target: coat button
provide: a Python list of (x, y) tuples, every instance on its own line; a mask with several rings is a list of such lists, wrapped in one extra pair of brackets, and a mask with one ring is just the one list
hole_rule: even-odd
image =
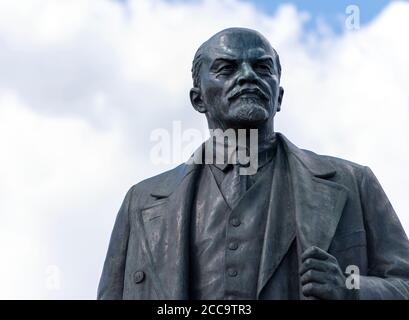
[(135, 283), (140, 283), (144, 280), (145, 276), (145, 273), (142, 271), (136, 271), (134, 274), (134, 279)]
[(236, 250), (238, 247), (238, 243), (236, 242), (230, 242), (228, 246), (229, 249), (232, 250)]
[(234, 268), (229, 268), (227, 271), (229, 276), (232, 277), (236, 277), (238, 273), (237, 270), (233, 269)]
[(230, 222), (232, 226), (237, 227), (241, 224), (241, 221), (237, 218), (232, 218)]

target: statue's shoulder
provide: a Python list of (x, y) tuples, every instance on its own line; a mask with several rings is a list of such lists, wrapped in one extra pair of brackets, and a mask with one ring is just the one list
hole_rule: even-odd
[(299, 148), (286, 138), (283, 134), (279, 134), (279, 136), (283, 142), (286, 147), (285, 150), (295, 156), (299, 160), (314, 173), (326, 175), (326, 173), (336, 172), (340, 175), (348, 175), (361, 176), (365, 171), (367, 167), (363, 165), (341, 158), (329, 155), (319, 154), (310, 150)]
[(324, 154), (319, 154), (310, 150), (304, 149), (300, 149), (311, 157), (318, 158), (322, 161), (324, 161), (328, 162), (337, 167), (341, 167), (352, 168), (356, 170), (361, 170), (364, 166), (364, 165), (342, 158)]
[(136, 184), (135, 185), (134, 187), (138, 189), (141, 188), (148, 188), (151, 186), (155, 186), (162, 183), (162, 182), (166, 181), (174, 176), (177, 176), (177, 174), (183, 166), (183, 164), (181, 164), (176, 167), (165, 171), (153, 176), (147, 178), (142, 180)]
[(333, 167), (339, 175), (351, 175), (355, 177), (361, 178), (363, 174), (365, 174), (367, 166), (345, 159), (334, 156), (316, 153), (310, 150), (300, 149), (305, 155), (316, 162), (325, 163)]
[(145, 179), (139, 182), (132, 186), (131, 192), (135, 197), (139, 199), (150, 195), (167, 196), (173, 189), (183, 178), (191, 170), (191, 166), (185, 163), (182, 163), (176, 167), (153, 176)]

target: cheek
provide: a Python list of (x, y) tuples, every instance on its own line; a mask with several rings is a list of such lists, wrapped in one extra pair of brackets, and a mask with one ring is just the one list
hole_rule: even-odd
[(204, 98), (205, 102), (208, 106), (213, 107), (219, 106), (220, 107), (221, 102), (223, 98), (223, 87), (214, 83), (208, 83), (206, 86), (206, 91), (204, 91)]
[(275, 100), (276, 102), (278, 97), (279, 91), (279, 86), (278, 81), (274, 80), (273, 80), (268, 83), (269, 91), (270, 89), (271, 100), (275, 102)]

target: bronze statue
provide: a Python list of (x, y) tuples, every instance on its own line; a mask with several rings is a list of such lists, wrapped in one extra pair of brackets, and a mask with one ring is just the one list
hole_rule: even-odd
[(257, 130), (257, 165), (255, 174), (240, 175), (239, 169), (244, 164), (230, 161), (207, 163), (189, 162), (134, 185), (127, 194), (115, 222), (98, 290), (98, 299), (402, 299), (409, 298), (409, 244), (408, 239), (388, 199), (370, 168), (344, 160), (299, 149), (282, 134), (274, 132), (274, 116), (280, 109), (284, 91), (280, 84), (281, 69), (279, 57), (266, 38), (256, 31), (242, 28), (230, 28), (217, 33), (200, 46), (194, 58), (192, 70), (193, 86), (189, 94), (193, 107), (207, 118), (209, 129), (232, 130)]

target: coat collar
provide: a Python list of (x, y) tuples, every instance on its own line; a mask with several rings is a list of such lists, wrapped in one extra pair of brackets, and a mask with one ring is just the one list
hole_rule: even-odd
[(317, 246), (326, 251), (329, 246), (346, 202), (349, 190), (343, 185), (329, 179), (338, 173), (329, 160), (312, 152), (300, 149), (295, 146), (282, 135), (281, 136), (287, 149), (289, 168), (291, 177), (295, 208), (295, 216), (297, 224), (297, 234), (300, 247), (303, 250), (312, 245)]
[[(151, 192), (151, 195), (157, 198), (162, 198), (169, 197), (172, 193), (183, 180), (187, 176), (195, 170), (199, 169), (200, 165), (200, 161), (197, 159), (202, 159), (204, 144), (204, 142), (192, 155), (189, 160), (175, 168), (167, 172), (165, 178), (162, 180), (160, 185), (156, 186), (156, 189)], [(313, 176), (320, 178), (330, 178), (336, 174), (336, 170), (328, 161), (322, 160), (319, 156), (312, 152), (300, 149), (291, 142), (281, 133), (277, 133), (277, 137), (281, 139), (284, 143), (288, 152), (298, 159)]]
[(155, 189), (150, 192), (151, 196), (158, 198), (166, 198), (170, 196), (174, 192), (181, 182), (195, 170), (199, 169), (199, 165), (192, 163), (188, 162), (184, 163), (173, 169), (165, 173), (166, 174), (164, 178), (159, 185), (155, 186)]
[(301, 149), (296, 146), (290, 141), (281, 133), (277, 133), (284, 143), (286, 147), (288, 152), (298, 159), (313, 176), (320, 178), (330, 178), (336, 174), (336, 170), (332, 164), (327, 160), (323, 160), (323, 158), (314, 153), (310, 151)]

